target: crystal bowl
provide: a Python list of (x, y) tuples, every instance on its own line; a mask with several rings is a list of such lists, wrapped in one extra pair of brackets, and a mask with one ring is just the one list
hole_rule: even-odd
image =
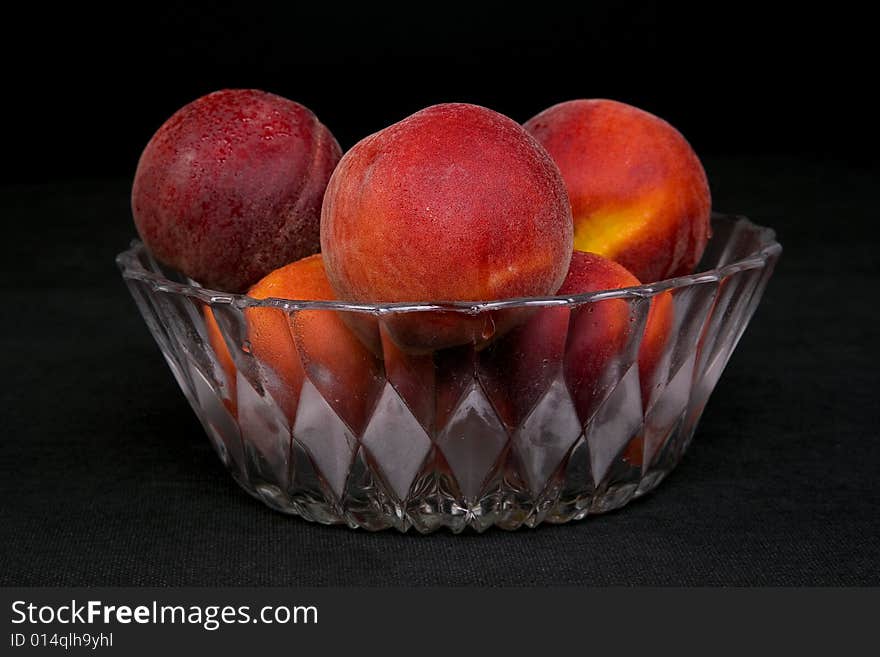
[[(773, 231), (742, 218), (715, 214), (712, 237), (696, 274), (640, 286), (567, 297), (528, 298), (481, 303), (356, 304), (255, 298), (208, 290), (157, 263), (139, 241), (116, 258), (124, 279), (171, 370), (227, 469), (244, 489), (273, 508), (308, 520), (376, 530), (390, 528), (420, 531), (533, 527), (542, 522), (560, 523), (615, 509), (655, 488), (682, 457), (713, 388), (756, 307), (781, 251)], [(394, 326), (439, 320), (446, 326), (483, 326), (467, 344), (430, 351), (409, 349), (395, 341)], [(642, 357), (649, 308), (662, 298), (669, 314), (663, 338), (649, 360)], [(251, 341), (255, 318), (283, 323), (285, 337), (267, 357)], [(610, 340), (602, 322), (608, 310), (628, 318)], [(329, 326), (355, 328), (337, 347), (320, 330)]]

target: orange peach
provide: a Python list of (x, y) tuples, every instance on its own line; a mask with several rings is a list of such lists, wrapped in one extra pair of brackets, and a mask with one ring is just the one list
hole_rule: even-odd
[(224, 399), (224, 404), (234, 416), (237, 411), (236, 388), (237, 384), (237, 371), (231, 354), (213, 312), (209, 306), (205, 305), (203, 311), (207, 332), (208, 341), (223, 371), (229, 388), (228, 397)]
[[(329, 309), (287, 310), (269, 307), (249, 308), (245, 311), (251, 353), (266, 368), (269, 390), (293, 426), (301, 390), (306, 376), (353, 431), (358, 432), (364, 428), (370, 409), (381, 386), (381, 365), (374, 356), (349, 329), (336, 310)], [(249, 295), (257, 299), (278, 298), (300, 301), (331, 301), (336, 297), (326, 278), (321, 254), (316, 254), (275, 270), (250, 289)]]
[(702, 164), (684, 137), (668, 123), (649, 113), (626, 104), (609, 100), (573, 100), (553, 106), (527, 121), (523, 126), (545, 147), (560, 169), (568, 190), (574, 222), (574, 248), (599, 254), (619, 262), (644, 283), (690, 273), (700, 259), (710, 234), (710, 191)]
[[(361, 302), (477, 301), (552, 294), (563, 281), (570, 257), (573, 231), (570, 206), (559, 171), (545, 151), (520, 125), (492, 110), (469, 104), (446, 104), (429, 107), (359, 142), (343, 157), (329, 183), (322, 210), (321, 243), (330, 282), (340, 299)], [(429, 350), (488, 339), (498, 329), (491, 317), (468, 318), (460, 313), (413, 313), (391, 319), (387, 327), (397, 342), (405, 346)]]

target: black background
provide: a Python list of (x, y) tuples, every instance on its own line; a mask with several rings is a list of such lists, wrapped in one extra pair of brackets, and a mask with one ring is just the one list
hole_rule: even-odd
[(661, 116), (679, 128), (702, 155), (767, 152), (840, 157), (865, 166), (877, 159), (865, 141), (871, 134), (872, 105), (863, 90), (872, 87), (869, 21), (855, 10), (764, 5), (757, 10), (741, 3), (705, 3), (702, 8), (646, 3), (580, 3), (576, 8), (542, 2), (530, 12), (472, 2), (428, 6), (318, 3), (256, 4), (251, 8), (162, 8), (153, 3), (135, 3), (122, 9), (50, 9), (38, 5), (18, 20), (9, 20), (3, 45), (10, 120), (4, 135), (3, 178), (27, 182), (95, 175), (132, 176), (141, 149), (161, 123), (182, 104), (222, 87), (258, 87), (285, 96), (309, 106), (337, 137), (343, 148), (429, 104), (458, 100), (486, 105), (522, 122), (553, 103), (580, 97), (607, 97), (629, 102)]
[[(643, 5), (557, 7), (545, 2), (528, 11), (465, 5), (388, 8), (301, 7), (255, 5), (246, 11), (165, 9), (150, 4), (111, 10), (33, 8), (8, 18), (3, 46), (4, 85), (0, 204), (5, 229), (2, 328), (4, 447), (0, 452), (0, 583), (73, 585), (470, 584), (878, 584), (877, 397), (878, 248), (875, 202), (877, 183), (874, 113), (863, 89), (873, 83), (866, 18), (846, 11), (752, 8), (737, 4), (696, 10)], [(135, 235), (127, 199), (138, 155), (152, 133), (179, 106), (216, 88), (261, 87), (308, 105), (347, 148), (362, 137), (430, 103), (455, 100), (485, 104), (522, 122), (550, 104), (575, 97), (610, 97), (633, 103), (666, 118), (684, 133), (704, 159), (717, 210), (742, 213), (777, 229), (786, 251), (764, 299), (707, 408), (690, 453), (657, 493), (616, 513), (572, 525), (511, 534), (408, 536), (319, 527), (272, 512), (238, 490), (213, 453), (118, 277), (112, 258)]]

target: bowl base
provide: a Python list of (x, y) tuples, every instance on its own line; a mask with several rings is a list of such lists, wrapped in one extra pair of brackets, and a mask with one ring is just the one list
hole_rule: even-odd
[[(364, 487), (362, 472), (358, 480), (345, 488), (358, 491), (357, 498), (345, 493), (341, 501), (334, 500), (324, 481), (319, 484), (324, 490), (320, 492), (293, 488), (288, 493), (272, 483), (262, 482), (251, 475), (249, 482), (235, 476), (238, 484), (248, 493), (274, 510), (312, 522), (328, 525), (346, 525), (351, 528), (372, 531), (395, 530), (423, 534), (446, 530), (456, 534), (469, 530), (481, 533), (493, 527), (508, 531), (548, 524), (565, 524), (619, 509), (654, 490), (676, 466), (690, 440), (693, 430), (679, 427), (669, 435), (647, 471), (628, 465), (623, 458), (600, 486), (591, 489), (573, 485), (571, 453), (537, 499), (516, 482), (522, 478), (509, 471), (497, 477), (495, 488), (480, 496), (479, 500), (467, 506), (460, 505), (458, 492), (444, 492), (444, 486), (449, 484), (448, 474), (441, 471), (426, 472), (414, 486), (412, 494), (403, 502), (395, 500), (381, 480), (381, 476), (371, 471), (368, 475), (373, 481)], [(354, 471), (348, 477), (359, 476)], [(293, 480), (297, 479), (294, 467)]]

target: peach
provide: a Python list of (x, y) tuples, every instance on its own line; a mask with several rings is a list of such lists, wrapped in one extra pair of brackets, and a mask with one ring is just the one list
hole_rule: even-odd
[[(381, 364), (349, 329), (335, 309), (286, 310), (272, 307), (247, 308), (245, 314), (251, 353), (264, 366), (269, 390), (293, 426), (301, 390), (306, 376), (354, 432), (361, 432), (382, 385)], [(317, 254), (275, 270), (250, 289), (249, 295), (257, 299), (278, 298), (300, 301), (329, 301), (335, 298), (326, 276), (321, 255)]]
[(672, 330), (674, 315), (674, 304), (671, 292), (666, 291), (653, 297), (647, 318), (645, 330), (640, 347), (638, 360), (643, 404), (647, 404), (651, 396), (651, 384), (655, 370), (659, 362)]
[(273, 94), (251, 89), (229, 89), (208, 94), (181, 108), (157, 130), (140, 157), (132, 190), (132, 209), (136, 226), (143, 241), (157, 259), (206, 286), (232, 292), (242, 291), (277, 267), (319, 251), (320, 206), (329, 177), (342, 153), (330, 131), (304, 106)]
[(202, 310), (206, 325), (208, 342), (216, 357), (225, 377), (228, 388), (228, 397), (224, 398), (224, 404), (233, 416), (237, 413), (236, 389), (237, 385), (237, 372), (232, 355), (227, 345), (215, 316), (210, 306), (205, 305)]
[[(571, 252), (573, 228), (569, 201), (558, 169), (540, 145), (516, 122), (487, 108), (466, 104), (445, 104), (429, 107), (360, 141), (341, 160), (328, 185), (321, 216), (321, 244), (329, 280), (340, 299), (358, 302), (482, 301), (554, 293), (566, 275)], [(487, 339), (499, 329), (492, 318), (440, 312), (408, 314), (387, 322), (394, 339), (405, 346), (430, 350)]]
[(566, 306), (551, 306), (519, 311), (521, 322), (479, 353), (477, 364), (478, 375), (485, 390), (501, 420), (512, 432), (519, 426), (554, 380), (562, 372), (570, 311)]
[[(577, 318), (572, 322), (566, 361), (570, 375), (577, 372), (575, 389), (582, 388), (583, 382), (596, 378), (623, 348), (631, 333), (631, 327), (623, 325), (624, 320), (629, 321), (629, 308), (625, 301), (617, 299), (612, 312), (609, 299), (576, 309)], [(615, 262), (592, 253), (576, 252), (570, 272), (558, 294), (565, 295), (638, 286), (642, 283), (627, 269)], [(668, 339), (672, 324), (673, 306), (670, 293), (666, 292), (653, 297), (649, 308), (637, 356), (641, 382), (650, 381)], [(601, 311), (600, 317), (589, 317), (592, 305)], [(642, 387), (643, 398), (647, 396), (646, 383)]]
[[(606, 299), (575, 306), (552, 306), (536, 309), (533, 316), (485, 350), (480, 365), (480, 375), (492, 399), (506, 399), (505, 415), (501, 418), (512, 428), (518, 426), (533, 408), (552, 381), (562, 373), (570, 391), (581, 422), (586, 422), (596, 409), (611, 379), (624, 372), (607, 372), (632, 337), (633, 324), (630, 304), (624, 299)], [(597, 254), (575, 251), (572, 257), (569, 272), (557, 295), (564, 296), (637, 286), (641, 283), (622, 266)], [(670, 325), (671, 305), (666, 295), (661, 295), (665, 300), (650, 306), (638, 354), (640, 373), (654, 370), (667, 338)]]
[[(574, 308), (569, 323), (569, 331), (565, 355), (566, 380), (572, 393), (576, 408), (582, 421), (586, 421), (596, 409), (595, 403), (600, 401), (608, 381), (604, 380), (604, 374), (624, 350), (632, 335), (631, 307), (627, 301), (622, 299), (609, 299), (588, 303)], [(639, 280), (622, 266), (597, 254), (576, 252), (572, 260), (574, 264), (559, 291), (558, 295), (571, 295), (636, 286), (640, 284)], [(624, 373), (620, 371), (611, 374), (612, 378)]]
[(381, 349), (386, 378), (392, 385), (406, 404), (414, 416), (428, 432), (433, 431), (435, 414), (434, 398), (437, 390), (436, 369), (433, 354), (414, 354), (401, 350), (390, 337), (385, 326), (380, 322), (379, 329), (381, 341)]
[(545, 147), (560, 169), (568, 190), (574, 221), (574, 249), (600, 254), (619, 262), (644, 283), (690, 273), (700, 259), (710, 234), (710, 191), (704, 170), (696, 154), (682, 135), (668, 123), (649, 113), (626, 104), (609, 100), (573, 100), (550, 107), (526, 122), (524, 126)]

